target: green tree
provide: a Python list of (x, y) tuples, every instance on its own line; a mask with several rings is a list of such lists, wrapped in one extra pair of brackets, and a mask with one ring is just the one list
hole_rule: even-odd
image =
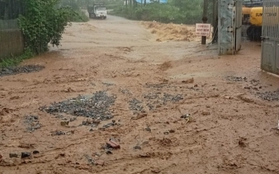
[(58, 46), (62, 37), (62, 33), (63, 33), (66, 26), (67, 26), (71, 16), (76, 15), (76, 13), (70, 8), (63, 7), (59, 8), (58, 7), (59, 0), (25, 0), (25, 10), (24, 15), (19, 16), (19, 21), (20, 27), (24, 36), (25, 43), (26, 47), (33, 51), (33, 52), (38, 54), (44, 52), (48, 50), (48, 43), (50, 43), (54, 46)]

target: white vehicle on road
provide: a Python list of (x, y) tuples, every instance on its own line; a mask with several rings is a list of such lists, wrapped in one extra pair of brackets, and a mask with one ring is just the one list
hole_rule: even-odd
[(88, 6), (88, 11), (90, 19), (91, 18), (97, 18), (106, 19), (107, 17), (107, 11), (106, 7), (102, 4), (95, 4), (92, 6)]

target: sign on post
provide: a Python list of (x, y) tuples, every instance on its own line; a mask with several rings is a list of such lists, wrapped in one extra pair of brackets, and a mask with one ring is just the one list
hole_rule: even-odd
[(202, 23), (196, 23), (196, 35), (203, 36), (210, 36), (211, 34), (211, 26), (210, 24)]

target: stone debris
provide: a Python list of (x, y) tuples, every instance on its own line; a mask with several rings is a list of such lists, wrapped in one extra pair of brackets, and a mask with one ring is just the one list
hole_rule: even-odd
[(29, 115), (25, 117), (25, 121), (23, 122), (27, 125), (27, 129), (29, 132), (33, 132), (38, 129), (41, 128), (41, 125), (39, 121), (39, 117), (35, 115)]
[(111, 112), (110, 111), (110, 107), (115, 103), (116, 97), (114, 96), (108, 96), (106, 92), (104, 91), (99, 91), (90, 96), (81, 96), (81, 95), (75, 98), (60, 102), (51, 104), (50, 106), (45, 106), (40, 108), (40, 110), (44, 111), (51, 114), (55, 114), (64, 113), (75, 116), (80, 116), (92, 118), (99, 120), (107, 120), (113, 118), (113, 116)]
[(259, 92), (257, 92), (256, 95), (262, 99), (264, 100), (271, 101), (279, 101), (279, 89), (275, 91)]
[(28, 73), (41, 71), (41, 70), (45, 68), (44, 66), (36, 65), (27, 65), (23, 66), (11, 67), (6, 68), (2, 68), (2, 70), (0, 67), (0, 77), (4, 76), (13, 75), (24, 73)]

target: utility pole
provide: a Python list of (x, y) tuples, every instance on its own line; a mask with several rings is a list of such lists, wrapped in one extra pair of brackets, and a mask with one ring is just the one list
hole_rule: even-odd
[[(203, 16), (202, 19), (203, 23), (207, 23), (208, 19), (207, 17), (208, 11), (207, 13), (208, 9), (208, 0), (204, 0), (203, 12)], [(201, 44), (204, 45), (206, 44), (206, 36), (202, 36), (202, 39)]]
[(213, 14), (212, 12), (213, 16), (213, 22), (212, 20), (213, 27), (212, 42), (213, 43), (217, 43), (218, 29), (218, 0), (213, 0)]

